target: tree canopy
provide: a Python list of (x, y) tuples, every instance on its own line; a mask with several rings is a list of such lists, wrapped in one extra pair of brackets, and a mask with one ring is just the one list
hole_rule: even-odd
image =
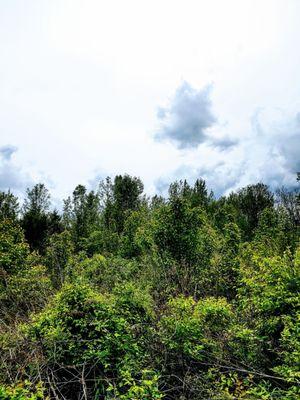
[(191, 184), (184, 180), (171, 183), (167, 196), (145, 196), (142, 180), (126, 174), (104, 179), (94, 191), (79, 184), (65, 201), (62, 213), (52, 207), (50, 194), (45, 185), (40, 183), (27, 190), (23, 206), (11, 192), (0, 192), (0, 399), (11, 400), (65, 399), (142, 400), (150, 399), (213, 400), (296, 400), (300, 398), (300, 214), (299, 189), (278, 188), (275, 192), (262, 183), (250, 185), (217, 199), (202, 178)]

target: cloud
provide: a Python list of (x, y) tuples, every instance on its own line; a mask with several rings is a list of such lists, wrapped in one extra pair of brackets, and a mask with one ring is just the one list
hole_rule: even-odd
[(189, 83), (183, 82), (177, 89), (174, 96), (166, 107), (160, 107), (157, 113), (157, 117), (160, 123), (160, 126), (155, 136), (155, 140), (162, 141), (166, 140), (172, 142), (180, 149), (197, 147), (200, 144), (208, 140), (207, 130), (215, 124), (217, 120), (212, 110), (212, 104), (210, 99), (211, 85), (199, 90), (192, 88)]
[[(262, 108), (254, 114), (256, 116), (251, 120), (256, 122), (253, 126), (253, 135), (248, 142), (249, 150), (248, 161), (249, 167), (251, 162), (257, 165), (257, 174), (267, 183), (273, 188), (280, 185), (285, 185), (291, 187), (296, 186), (295, 176), (300, 169), (300, 127), (299, 114), (291, 115), (278, 108)], [(254, 165), (250, 168), (255, 171)]]
[(17, 147), (11, 145), (8, 145), (0, 147), (0, 157), (4, 160), (10, 160), (12, 155), (17, 151)]
[[(250, 120), (251, 130), (241, 139), (228, 139), (236, 143), (233, 148), (229, 142), (230, 154), (218, 150), (217, 142), (210, 150), (214, 153), (208, 154), (207, 150), (210, 146), (197, 151), (198, 157), (188, 164), (183, 164), (168, 175), (156, 180), (156, 190), (166, 195), (168, 185), (175, 180), (186, 179), (192, 184), (198, 177), (205, 179), (209, 188), (213, 190), (217, 197), (247, 185), (256, 183), (261, 181), (267, 184), (273, 190), (283, 185), (291, 189), (297, 187), (296, 173), (300, 171), (300, 121), (299, 114), (293, 115), (287, 114), (279, 109), (265, 109), (261, 108), (256, 111)], [(219, 141), (220, 150), (227, 149), (226, 139)]]
[(105, 172), (103, 171), (99, 172), (98, 170), (97, 173), (90, 179), (89, 179), (86, 185), (87, 189), (89, 190), (98, 191), (100, 183), (105, 180), (107, 176), (111, 176), (109, 174), (105, 174)]
[(213, 147), (221, 151), (224, 151), (229, 149), (238, 144), (238, 139), (232, 139), (228, 137), (224, 137), (222, 138), (217, 138), (211, 139), (210, 143), (209, 144)]
[(213, 190), (216, 197), (219, 197), (225, 193), (230, 191), (238, 182), (238, 175), (236, 170), (229, 168), (224, 161), (218, 161), (210, 167), (200, 166), (199, 168), (192, 165), (182, 165), (179, 167), (168, 176), (161, 177), (155, 181), (155, 187), (157, 192), (162, 195), (167, 195), (168, 191), (169, 185), (176, 180), (182, 180), (186, 179), (190, 185), (193, 185), (196, 180), (200, 178), (205, 180), (209, 190)]
[(167, 192), (170, 184), (171, 182), (170, 178), (167, 178), (161, 177), (156, 180), (155, 179), (154, 185), (156, 193), (157, 193), (160, 195), (166, 195)]
[(32, 185), (32, 181), (28, 174), (24, 172), (22, 168), (16, 165), (12, 159), (13, 154), (17, 152), (17, 147), (10, 145), (7, 145), (0, 147), (0, 190), (5, 191), (10, 190), (21, 193), (29, 186)]

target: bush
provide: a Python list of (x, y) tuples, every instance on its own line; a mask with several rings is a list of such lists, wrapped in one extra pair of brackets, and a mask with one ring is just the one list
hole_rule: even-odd
[(108, 258), (96, 253), (93, 257), (85, 259), (79, 262), (75, 263), (72, 273), (72, 281), (77, 282), (85, 283), (99, 289), (103, 292), (111, 292), (116, 285), (129, 281), (138, 275), (140, 268), (138, 261), (124, 259), (120, 257), (114, 257)]
[(5, 291), (0, 292), (0, 298), (1, 304), (0, 311), (0, 315), (6, 318), (13, 318), (18, 319), (18, 317), (23, 317), (27, 316), (32, 312), (36, 312), (42, 309), (48, 301), (52, 293), (52, 287), (50, 278), (47, 276), (45, 267), (41, 265), (36, 265), (10, 276), (7, 278)]
[(2, 274), (5, 280), (6, 274), (11, 274), (17, 272), (25, 267), (26, 260), (29, 254), (29, 246), (25, 241), (23, 232), (21, 228), (17, 223), (7, 219), (3, 219), (5, 220), (0, 221), (0, 279)]
[(25, 381), (13, 386), (0, 386), (0, 400), (46, 400), (49, 398), (44, 396), (44, 389), (41, 383), (34, 386), (27, 381)]
[(228, 333), (232, 323), (233, 313), (231, 307), (225, 299), (208, 298), (200, 300), (196, 302), (190, 297), (186, 298), (180, 297), (169, 301), (167, 310), (160, 320), (160, 330), (161, 340), (170, 351), (174, 351), (196, 360), (203, 360), (209, 358), (213, 358), (223, 353), (223, 338), (226, 338), (226, 332)]
[[(28, 338), (37, 344), (41, 342), (44, 357), (50, 370), (59, 370), (57, 380), (61, 381), (75, 371), (80, 371), (83, 367), (86, 372), (84, 378), (88, 382), (87, 389), (91, 396), (97, 391), (106, 396), (113, 385), (120, 394), (125, 395), (132, 385), (137, 385), (136, 380), (144, 367), (147, 357), (146, 345), (143, 340), (147, 325), (141, 324), (142, 321), (149, 321), (151, 310), (148, 296), (140, 291), (136, 292), (133, 286), (119, 287), (114, 295), (100, 295), (88, 286), (82, 284), (64, 285), (44, 312), (37, 316), (30, 325), (24, 328)], [(133, 378), (125, 384), (124, 380), (124, 374), (128, 374)], [(66, 385), (63, 390), (68, 390)], [(79, 391), (83, 389), (79, 387)]]

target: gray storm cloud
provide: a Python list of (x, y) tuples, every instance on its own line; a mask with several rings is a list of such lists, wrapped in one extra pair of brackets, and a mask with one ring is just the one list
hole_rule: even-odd
[(213, 126), (217, 120), (212, 110), (212, 104), (210, 98), (211, 86), (208, 86), (203, 89), (199, 90), (192, 88), (189, 83), (183, 82), (177, 89), (174, 96), (166, 107), (160, 107), (157, 114), (160, 124), (159, 129), (155, 136), (156, 140), (161, 141), (167, 140), (173, 142), (179, 149), (196, 147), (200, 144), (208, 140), (207, 129)]

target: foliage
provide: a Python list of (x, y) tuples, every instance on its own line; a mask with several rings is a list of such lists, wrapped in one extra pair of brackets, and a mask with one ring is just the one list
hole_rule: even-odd
[(272, 193), (266, 185), (262, 183), (260, 183), (253, 185), (249, 185), (246, 187), (241, 189), (236, 193), (231, 194), (228, 200), (238, 211), (238, 215), (239, 223), (246, 239), (250, 239), (252, 236), (256, 227), (257, 227), (260, 215), (264, 209), (269, 207), (273, 207), (274, 203), (274, 197)]
[(86, 239), (97, 226), (99, 222), (99, 216), (98, 214), (100, 205), (98, 194), (93, 191), (87, 193), (87, 189), (82, 185), (78, 185), (73, 192), (72, 199), (68, 198), (64, 203), (64, 208), (63, 219), (66, 229), (70, 230), (76, 250), (83, 250), (85, 241)]
[(51, 208), (49, 191), (42, 183), (29, 189), (20, 216), (17, 198), (10, 192), (0, 194), (0, 399), (31, 400), (45, 399), (86, 400), (129, 400), (160, 399), (200, 400), (298, 400), (300, 396), (300, 301), (299, 190), (280, 188), (274, 193), (263, 183), (250, 185), (226, 196), (215, 198), (202, 178), (191, 184), (184, 180), (170, 184), (168, 198), (156, 195), (149, 199), (143, 193), (143, 184), (139, 178), (126, 175), (118, 175), (100, 182), (98, 190), (90, 190), (79, 184), (65, 201), (62, 215)]
[(179, 352), (196, 360), (202, 360), (206, 359), (208, 354), (211, 356), (221, 355), (223, 343), (216, 340), (217, 336), (224, 335), (228, 332), (232, 321), (233, 315), (232, 309), (225, 299), (207, 298), (196, 302), (191, 298), (178, 297), (169, 301), (167, 312), (161, 317), (160, 324), (162, 341), (170, 350)]
[(199, 256), (198, 250), (199, 238), (199, 229), (203, 223), (203, 219), (200, 210), (196, 208), (191, 209), (185, 199), (177, 198), (170, 201), (170, 203), (162, 207), (156, 212), (153, 227), (153, 233), (154, 241), (160, 253), (170, 256), (179, 262), (191, 264), (196, 261)]
[[(51, 304), (46, 308), (44, 312), (35, 318), (30, 326), (24, 328), (28, 338), (37, 342), (42, 341), (44, 355), (51, 365), (64, 365), (68, 372), (68, 366), (79, 366), (84, 364), (90, 372), (87, 377), (96, 372), (98, 377), (115, 376), (114, 382), (121, 393), (125, 394), (128, 389), (130, 393), (144, 393), (155, 388), (151, 382), (132, 388), (136, 385), (133, 375), (139, 373), (145, 359), (145, 352), (142, 333), (143, 325), (137, 330), (138, 325), (145, 321), (149, 322), (149, 298), (142, 292), (135, 293), (133, 287), (118, 289), (113, 296), (106, 296), (95, 293), (90, 287), (82, 285), (65, 285)], [(133, 378), (124, 384), (124, 376), (125, 372)], [(102, 391), (110, 393), (110, 386), (102, 385)], [(87, 388), (92, 392), (96, 387)]]
[(44, 396), (44, 391), (43, 387), (41, 383), (34, 386), (27, 381), (25, 381), (11, 387), (7, 386), (0, 386), (0, 399), (3, 400), (43, 400), (41, 399), (48, 400)]
[(16, 272), (22, 269), (24, 265), (24, 262), (29, 254), (29, 248), (27, 244), (24, 239), (24, 234), (20, 226), (14, 222), (8, 219), (4, 219), (4, 220), (0, 222), (0, 273), (1, 277), (5, 279), (6, 275), (12, 273)]
[(7, 219), (13, 220), (14, 221), (17, 219), (19, 211), (19, 206), (18, 199), (9, 191), (6, 193), (1, 191), (0, 194), (0, 220)]
[(124, 282), (132, 280), (134, 276), (137, 276), (139, 271), (140, 266), (138, 262), (134, 260), (130, 260), (119, 257), (111, 257), (107, 258), (99, 254), (96, 254), (92, 257), (79, 261), (73, 268), (71, 280), (88, 283), (90, 285), (94, 286), (102, 292), (111, 292), (115, 286)]
[(52, 293), (52, 287), (50, 279), (47, 274), (45, 266), (37, 265), (32, 267), (28, 267), (25, 271), (21, 271), (8, 277), (6, 281), (6, 287), (5, 291), (0, 292), (0, 298), (1, 304), (0, 311), (0, 315), (7, 318), (11, 313), (15, 319), (26, 316), (34, 311), (38, 311), (44, 307), (48, 301)]
[(50, 195), (48, 190), (44, 184), (37, 184), (31, 189), (27, 189), (27, 196), (24, 201), (23, 210), (22, 227), (23, 227), (26, 239), (30, 245), (33, 250), (38, 250), (42, 251), (45, 244), (47, 238), (47, 234), (49, 226), (48, 212), (50, 205)]
[(50, 278), (51, 276), (52, 281), (56, 287), (60, 287), (65, 280), (68, 265), (74, 252), (74, 246), (72, 241), (70, 232), (66, 231), (60, 233), (56, 233), (51, 236), (47, 247), (45, 252), (44, 263), (48, 267)]
[(125, 386), (129, 386), (129, 388), (125, 394), (122, 394), (117, 388), (112, 385), (109, 386), (107, 392), (107, 400), (111, 399), (130, 400), (150, 400), (161, 399), (165, 396), (161, 393), (158, 388), (158, 382), (159, 378), (157, 374), (150, 370), (143, 370), (141, 374), (141, 379), (137, 381), (133, 379), (131, 375), (127, 371), (123, 374), (121, 383), (121, 387)]

